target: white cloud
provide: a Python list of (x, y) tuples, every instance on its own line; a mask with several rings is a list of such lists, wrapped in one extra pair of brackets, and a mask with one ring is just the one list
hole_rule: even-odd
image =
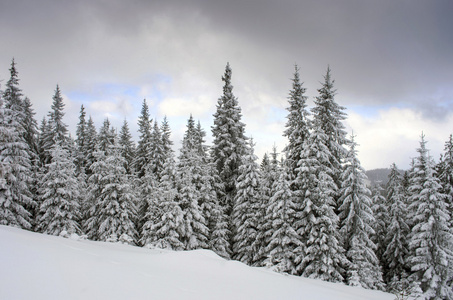
[(348, 112), (348, 118), (346, 122), (349, 128), (353, 130), (356, 136), (356, 140), (360, 145), (358, 149), (362, 165), (367, 169), (386, 167), (395, 162), (399, 168), (408, 169), (412, 157), (418, 156), (416, 150), (419, 146), (420, 136), (423, 132), (428, 143), (427, 147), (434, 158), (437, 161), (441, 152), (443, 152), (443, 146), (449, 135), (453, 127), (453, 113), (450, 113), (443, 121), (435, 121), (428, 119), (422, 117), (422, 113), (406, 108), (391, 108), (387, 110), (381, 110), (375, 117), (365, 117), (353, 112)]

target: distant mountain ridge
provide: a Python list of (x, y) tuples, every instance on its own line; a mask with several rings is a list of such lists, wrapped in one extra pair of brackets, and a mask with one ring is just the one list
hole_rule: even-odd
[(373, 186), (377, 184), (386, 185), (388, 181), (388, 176), (390, 173), (391, 169), (389, 168), (377, 168), (379, 169), (374, 169), (366, 171), (366, 175), (367, 175), (369, 182), (369, 186)]

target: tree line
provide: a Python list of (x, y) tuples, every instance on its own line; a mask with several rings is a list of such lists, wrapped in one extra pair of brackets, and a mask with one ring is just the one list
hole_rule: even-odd
[(146, 247), (178, 250), (211, 249), (224, 258), (237, 260), (252, 266), (265, 266), (280, 272), (367, 288), (400, 292), (411, 291), (429, 299), (452, 299), (452, 258), (453, 136), (445, 143), (445, 151), (437, 164), (430, 155), (423, 135), (409, 171), (401, 174), (394, 164), (386, 186), (376, 185), (371, 193), (366, 184), (366, 175), (357, 156), (357, 144), (352, 136), (348, 137), (343, 122), (347, 117), (345, 108), (336, 103), (334, 81), (329, 67), (311, 109), (306, 106), (307, 98), (297, 65), (294, 71), (288, 98), (287, 120), (283, 134), (289, 141), (280, 154), (275, 147), (258, 162), (252, 139), (247, 137), (238, 100), (233, 93), (231, 66), (227, 64), (223, 77), (223, 92), (217, 102), (212, 130), (213, 142), (209, 147), (205, 141), (206, 133), (200, 123), (189, 117), (179, 153), (174, 153), (170, 125), (165, 117), (161, 123), (151, 118), (147, 102), (143, 101), (138, 123), (139, 139), (136, 145), (125, 119), (119, 133), (106, 118), (98, 131), (82, 104), (75, 138), (71, 138), (64, 120), (64, 105), (59, 85), (55, 90), (50, 111), (38, 126), (30, 99), (24, 96), (19, 86), (19, 76), (13, 59), (10, 70), (10, 78), (0, 96), (0, 224), (59, 236), (83, 235), (92, 240), (124, 243)]

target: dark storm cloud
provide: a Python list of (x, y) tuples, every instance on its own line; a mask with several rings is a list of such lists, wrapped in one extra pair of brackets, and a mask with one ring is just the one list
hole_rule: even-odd
[[(385, 0), (373, 1), (351, 0), (287, 1), (191, 0), (167, 1), (129, 0), (95, 0), (65, 1), (3, 0), (0, 4), (0, 80), (7, 78), (10, 59), (14, 56), (18, 64), (22, 90), (32, 101), (39, 116), (46, 115), (57, 82), (75, 109), (65, 116), (74, 116), (75, 125), (79, 102), (93, 101), (99, 115), (114, 112), (104, 110), (104, 103), (115, 100), (113, 94), (99, 88), (107, 86), (127, 86), (138, 90), (126, 99), (141, 98), (137, 103), (130, 102), (131, 107), (140, 106), (143, 97), (149, 98), (156, 113), (186, 117), (194, 105), (204, 106), (201, 115), (212, 117), (213, 106), (221, 91), (221, 75), (226, 62), (230, 62), (234, 71), (233, 84), (249, 128), (272, 128), (281, 137), (288, 92), (295, 63), (299, 65), (310, 102), (316, 94), (329, 63), (338, 91), (337, 101), (351, 110), (359, 127), (371, 127), (374, 123), (367, 117), (388, 116), (441, 127), (443, 131), (450, 130), (453, 106), (453, 33), (453, 1)], [(381, 117), (380, 127), (393, 126), (393, 122)], [(414, 124), (401, 124), (401, 134), (405, 133)], [(133, 123), (138, 111), (126, 117)], [(409, 109), (403, 119), (400, 108)], [(206, 116), (203, 125), (207, 127), (211, 121)], [(425, 128), (416, 128), (415, 138)], [(73, 98), (78, 94), (85, 95), (81, 100)], [(108, 106), (117, 113), (118, 105)], [(117, 99), (115, 103), (128, 104)], [(174, 105), (188, 102), (192, 105)]]

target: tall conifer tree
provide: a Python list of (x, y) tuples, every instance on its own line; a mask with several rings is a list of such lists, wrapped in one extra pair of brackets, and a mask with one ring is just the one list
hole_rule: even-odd
[(340, 220), (340, 232), (342, 237), (346, 255), (350, 262), (347, 273), (347, 280), (350, 285), (358, 285), (365, 288), (376, 289), (383, 289), (383, 284), (382, 275), (378, 259), (375, 253), (376, 247), (371, 238), (374, 233), (372, 226), (375, 221), (372, 209), (372, 205), (370, 197), (371, 193), (366, 185), (367, 178), (364, 170), (361, 166), (357, 156), (357, 144), (352, 136), (350, 142), (350, 148), (345, 159), (345, 169), (341, 177), (342, 184), (340, 192)]
[(224, 75), (222, 79), (224, 83), (223, 90), (223, 95), (219, 98), (214, 116), (214, 125), (212, 128), (213, 137), (212, 156), (223, 188), (218, 190), (220, 202), (225, 208), (226, 214), (230, 217), (232, 212), (236, 193), (236, 184), (239, 173), (239, 167), (241, 166), (243, 157), (246, 153), (246, 148), (245, 125), (242, 121), (241, 109), (236, 98), (233, 93), (233, 87), (231, 83), (232, 70), (228, 62), (226, 66)]
[(40, 213), (40, 218), (38, 224), (38, 230), (44, 233), (54, 235), (69, 235), (73, 233), (79, 234), (81, 232), (79, 223), (78, 222), (80, 217), (79, 196), (80, 187), (75, 176), (75, 166), (70, 157), (68, 151), (60, 146), (58, 141), (50, 152), (52, 157), (50, 165), (46, 166), (47, 171), (44, 175), (40, 182), (40, 192), (41, 196)]
[[(348, 141), (347, 140), (345, 128), (344, 124), (342, 123), (346, 118), (345, 108), (341, 106), (335, 101), (336, 89), (334, 89), (334, 81), (331, 77), (331, 72), (330, 67), (328, 67), (322, 86), (318, 91), (319, 95), (314, 100), (315, 105), (312, 110), (314, 121), (318, 123), (327, 137), (327, 146), (331, 154), (330, 160), (331, 168), (333, 172), (332, 177), (339, 190), (341, 183), (342, 164), (346, 155), (347, 151), (345, 147)], [(336, 212), (341, 204), (341, 203), (337, 203), (336, 206)], [(339, 195), (335, 195), (335, 200), (338, 201)]]
[[(304, 141), (308, 138), (310, 126), (309, 113), (306, 102), (307, 98), (305, 95), (306, 89), (302, 86), (303, 84), (300, 80), (299, 69), (296, 64), (292, 82), (292, 89), (290, 90), (288, 100), (289, 104), (286, 128), (283, 135), (289, 139), (288, 144), (284, 149), (288, 163), (289, 171), (291, 175), (291, 181), (297, 176), (297, 171), (298, 163), (301, 158), (301, 154), (303, 150)], [(292, 183), (292, 190), (298, 189)]]
[(415, 158), (409, 189), (411, 196), (409, 200), (409, 216), (413, 221), (413, 225), (410, 237), (408, 263), (412, 270), (411, 280), (420, 283), (420, 287), (422, 291), (422, 296), (426, 299), (453, 299), (452, 287), (449, 283), (452, 277), (452, 267), (451, 267), (453, 256), (451, 242), (453, 238), (451, 230), (449, 226), (450, 215), (447, 207), (445, 195), (441, 193), (441, 187), (439, 181), (435, 175), (434, 164), (433, 159), (429, 155), (423, 133), (418, 150), (419, 156)]

